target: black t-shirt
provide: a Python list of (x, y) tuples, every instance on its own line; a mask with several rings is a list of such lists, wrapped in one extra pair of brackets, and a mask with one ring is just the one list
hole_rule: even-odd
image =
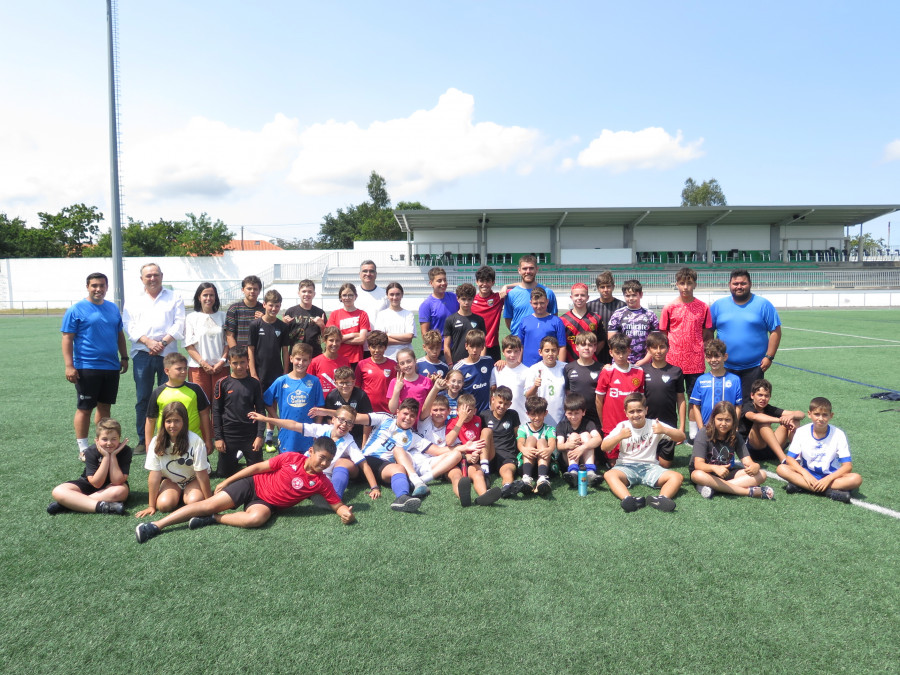
[(458, 313), (454, 313), (447, 318), (444, 325), (444, 337), (449, 336), (450, 340), (452, 360), (454, 364), (468, 356), (465, 344), (466, 334), (471, 330), (478, 330), (485, 331), (485, 323), (483, 318), (474, 314), (467, 316), (463, 316)]
[[(625, 302), (617, 298), (608, 303), (602, 303), (598, 298), (587, 303), (587, 310), (602, 317), (605, 327), (609, 325), (610, 318), (615, 311), (626, 306)], [(599, 362), (604, 365), (612, 363), (612, 359), (607, 344), (597, 351), (596, 356)]]
[(267, 389), (277, 378), (284, 374), (284, 365), (282, 359), (282, 348), (287, 345), (288, 335), (287, 325), (279, 319), (270, 324), (261, 318), (252, 320), (249, 330), (249, 345), (253, 347), (256, 372), (259, 377), (263, 390)]
[(579, 394), (584, 397), (586, 406), (586, 418), (594, 422), (600, 428), (596, 407), (596, 392), (597, 380), (603, 366), (598, 360), (587, 366), (582, 365), (575, 361), (566, 364), (564, 368), (565, 388), (566, 393), (570, 392)]
[(668, 425), (677, 428), (678, 424), (678, 412), (677, 395), (684, 392), (683, 373), (679, 367), (667, 363), (664, 367), (658, 369), (648, 363), (641, 367), (645, 374), (644, 393), (648, 403), (648, 418), (655, 418)]
[(694, 440), (691, 458), (689, 465), (689, 470), (694, 471), (694, 460), (701, 457), (708, 463), (714, 465), (729, 466), (734, 462), (735, 456), (740, 460), (750, 455), (740, 434), (736, 434), (736, 442), (734, 448), (721, 441), (712, 441), (707, 437), (705, 429), (700, 428)]
[[(91, 444), (85, 452), (85, 467), (81, 477), (86, 479), (94, 475), (97, 471), (103, 459), (95, 444)], [(126, 445), (116, 456), (117, 463), (119, 468), (124, 475), (129, 474), (133, 451), (131, 447)], [(109, 475), (108, 473), (103, 488), (110, 484)]]
[(495, 450), (499, 451), (507, 457), (515, 457), (517, 450), (517, 429), (520, 424), (520, 419), (518, 413), (510, 407), (501, 419), (495, 418), (491, 410), (486, 410), (480, 413), (483, 428), (488, 428), (492, 430)]
[(288, 325), (288, 347), (292, 348), (295, 343), (302, 342), (311, 346), (313, 350), (313, 357), (322, 353), (321, 336), (321, 329), (312, 319), (321, 317), (324, 321), (328, 320), (326, 314), (321, 308), (313, 306), (308, 310), (298, 304), (285, 311), (284, 316), (291, 317), (295, 320)]
[(599, 431), (598, 426), (585, 415), (582, 420), (578, 428), (573, 428), (571, 424), (567, 418), (565, 418), (555, 426), (557, 438), (562, 437), (563, 439), (567, 439), (568, 435), (572, 433), (582, 434), (583, 433), (593, 431)]
[(227, 376), (216, 382), (214, 387), (213, 414), (214, 440), (225, 440), (225, 435), (244, 438), (254, 435), (261, 438), (264, 436), (265, 422), (255, 423), (248, 419), (247, 414), (252, 411), (266, 415), (266, 410), (259, 381), (253, 377), (237, 378)]
[[(332, 390), (325, 399), (324, 407), (336, 410), (344, 405), (349, 405), (355, 409), (357, 413), (368, 414), (374, 412), (369, 397), (363, 390), (358, 387), (354, 387), (349, 400), (344, 400), (337, 389)], [(351, 434), (361, 450), (364, 444), (362, 444), (364, 425), (358, 424), (354, 424)]]
[(769, 404), (766, 405), (763, 411), (756, 410), (751, 401), (745, 404), (746, 409), (742, 409), (740, 421), (739, 422), (738, 433), (746, 440), (753, 426), (753, 421), (747, 418), (747, 413), (760, 413), (772, 417), (779, 418), (784, 414), (784, 410)]

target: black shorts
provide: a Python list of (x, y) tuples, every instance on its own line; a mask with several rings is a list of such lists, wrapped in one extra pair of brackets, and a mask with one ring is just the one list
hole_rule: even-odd
[(502, 358), (500, 343), (492, 347), (487, 347), (485, 354), (490, 357), (496, 362)]
[[(82, 494), (90, 495), (111, 485), (111, 483), (107, 483), (100, 488), (97, 488), (92, 485), (87, 478), (79, 477), (79, 478), (71, 481), (67, 481), (68, 484), (72, 484), (76, 486)], [(128, 486), (127, 481), (124, 485), (127, 489)]]
[(386, 466), (394, 463), (375, 456), (366, 456), (366, 461), (373, 472), (377, 481), (384, 482), (382, 478), (382, 472)]
[(684, 374), (684, 381), (686, 392), (686, 398), (689, 400), (694, 388), (696, 381), (702, 373), (696, 374)]
[(760, 448), (754, 448), (747, 443), (747, 449), (752, 459), (757, 462), (764, 461), (773, 461), (780, 462), (780, 460), (774, 452), (767, 446)]
[(675, 452), (675, 447), (676, 445), (674, 441), (670, 439), (661, 439), (658, 444), (656, 454), (657, 458), (669, 461), (674, 460)]
[(495, 454), (490, 463), (492, 473), (499, 473), (499, 469), (504, 465), (509, 464), (514, 465), (514, 469), (518, 465), (517, 458), (517, 452), (511, 454), (495, 448)]
[(75, 384), (77, 396), (77, 410), (93, 410), (99, 403), (111, 405), (116, 403), (120, 372), (116, 370), (82, 369), (78, 371), (79, 377)]
[(268, 507), (271, 511), (275, 511), (277, 507), (256, 496), (255, 487), (255, 483), (252, 476), (248, 476), (232, 483), (226, 486), (223, 490), (232, 500), (236, 507), (243, 506), (245, 510), (251, 506), (258, 504)]

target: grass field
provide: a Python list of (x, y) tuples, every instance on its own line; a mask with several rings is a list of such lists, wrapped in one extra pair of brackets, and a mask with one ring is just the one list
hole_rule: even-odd
[[(334, 515), (305, 504), (276, 517), (256, 532), (216, 526), (194, 533), (179, 525), (141, 547), (134, 541), (135, 518), (44, 513), (53, 486), (80, 474), (71, 426), (75, 392), (63, 377), (57, 318), (0, 317), (0, 392), (0, 562), (0, 667), (3, 673), (374, 673), (427, 672), (897, 673), (900, 650), (900, 521), (886, 515), (808, 495), (786, 495), (777, 480), (775, 502), (723, 497), (703, 501), (686, 480), (673, 515), (646, 509), (627, 515), (605, 487), (582, 498), (559, 481), (550, 499), (506, 500), (493, 507), (461, 509), (446, 484), (437, 487), (418, 515), (391, 512), (387, 496), (372, 504), (355, 485), (347, 493), (360, 523), (344, 527)], [(898, 429), (898, 404), (868, 398), (874, 391), (899, 390), (900, 311), (783, 311), (784, 337), (771, 377), (776, 406), (805, 410), (812, 395), (827, 395), (835, 405), (835, 424), (846, 430), (863, 486), (856, 498), (900, 512)], [(134, 389), (130, 374), (124, 378), (114, 413), (134, 441)], [(131, 514), (147, 503), (146, 473), (137, 459), (131, 472)], [(686, 475), (688, 449), (680, 447), (677, 468)]]

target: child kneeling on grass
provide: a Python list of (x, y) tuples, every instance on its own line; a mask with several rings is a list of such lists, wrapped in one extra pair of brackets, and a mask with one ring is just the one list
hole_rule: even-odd
[(624, 398), (624, 407), (627, 420), (619, 423), (601, 443), (601, 450), (608, 453), (619, 444), (619, 457), (614, 467), (606, 472), (604, 477), (612, 493), (620, 499), (623, 510), (633, 512), (645, 506), (645, 498), (631, 496), (628, 488), (637, 484), (660, 488), (660, 495), (651, 497), (650, 506), (664, 512), (675, 511), (674, 498), (683, 480), (681, 473), (663, 468), (659, 463), (656, 453), (659, 442), (665, 436), (677, 443), (684, 441), (685, 433), (655, 420), (647, 420), (647, 402), (642, 393), (631, 393)]
[(831, 401), (822, 397), (816, 397), (810, 402), (808, 415), (812, 423), (799, 428), (787, 453), (786, 462), (777, 466), (777, 474), (789, 482), (785, 490), (790, 494), (807, 491), (824, 495), (834, 500), (849, 503), (851, 498), (850, 491), (860, 488), (862, 477), (852, 471), (851, 456), (846, 436), (842, 430), (829, 424), (833, 416)]
[(48, 505), (47, 512), (52, 515), (68, 510), (86, 513), (95, 513), (124, 515), (124, 504), (129, 495), (128, 474), (132, 458), (132, 450), (127, 444), (127, 439), (121, 439), (121, 425), (111, 418), (103, 418), (96, 424), (95, 443), (85, 450), (85, 468), (80, 478), (59, 485), (52, 490), (53, 501)]
[[(249, 466), (218, 484), (212, 497), (183, 507), (154, 523), (140, 523), (135, 530), (138, 543), (143, 543), (159, 534), (167, 526), (187, 521), (189, 529), (194, 530), (217, 523), (245, 528), (258, 528), (270, 519), (273, 511), (293, 506), (315, 494), (321, 494), (345, 524), (356, 522), (351, 507), (343, 504), (323, 471), (330, 465), (336, 450), (335, 442), (326, 436), (315, 439), (307, 457), (297, 452), (282, 453), (269, 460)], [(244, 512), (222, 513), (240, 505), (244, 506)]]
[[(691, 478), (701, 496), (710, 500), (716, 492), (774, 500), (773, 488), (761, 485), (768, 476), (751, 457), (745, 443), (737, 431), (737, 416), (735, 408), (730, 402), (720, 401), (713, 408), (709, 423), (696, 434), (690, 466)], [(742, 469), (732, 465), (736, 454), (744, 467)]]

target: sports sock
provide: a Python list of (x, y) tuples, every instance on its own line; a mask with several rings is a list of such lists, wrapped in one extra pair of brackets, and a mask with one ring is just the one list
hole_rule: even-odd
[(540, 477), (544, 476), (544, 477), (548, 476), (549, 472), (549, 466), (547, 465), (538, 465), (538, 476)]
[(485, 474), (489, 474), (489, 462), (484, 460), (483, 459), (480, 463), (481, 469)]
[(409, 481), (406, 474), (402, 473), (392, 474), (390, 482), (391, 484), (391, 489), (395, 494), (398, 497), (409, 493)]
[(530, 462), (524, 462), (522, 466), (522, 475), (525, 476), (529, 476), (529, 477), (533, 476), (533, 464)]
[(77, 438), (77, 445), (80, 452), (86, 452), (89, 446), (88, 438)]
[(588, 471), (592, 471), (596, 472), (596, 464), (592, 463), (590, 463), (585, 465), (585, 470)]
[(414, 473), (408, 477), (410, 481), (413, 485), (417, 487), (426, 485), (425, 484), (424, 480), (415, 473)]
[(348, 469), (342, 466), (338, 466), (333, 469), (331, 481), (336, 492), (337, 492), (338, 496), (342, 498), (350, 478)]
[(265, 443), (269, 443), (273, 440), (274, 432), (273, 430), (266, 430), (265, 435)]
[(697, 423), (693, 421), (689, 421), (689, 433), (688, 438), (694, 438), (698, 431)]
[(578, 470), (578, 464), (572, 463), (571, 462), (568, 466), (567, 471), (570, 472), (577, 472)]
[(423, 473), (420, 477), (423, 483), (426, 484), (434, 480), (435, 480), (435, 478), (432, 472), (430, 471), (429, 471), (424, 474)]

